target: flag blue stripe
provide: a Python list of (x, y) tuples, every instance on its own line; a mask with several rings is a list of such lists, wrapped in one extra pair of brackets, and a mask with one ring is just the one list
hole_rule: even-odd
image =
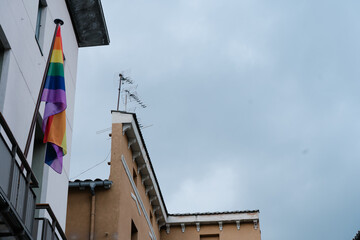
[(47, 76), (44, 88), (53, 90), (60, 89), (64, 90), (65, 92), (65, 84), (64, 77), (60, 76)]

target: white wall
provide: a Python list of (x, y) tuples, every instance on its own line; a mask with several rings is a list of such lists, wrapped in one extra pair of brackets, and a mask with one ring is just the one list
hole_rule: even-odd
[[(66, 58), (65, 65), (65, 77), (68, 107), (67, 110), (67, 135), (68, 153), (64, 158), (64, 164), (63, 173), (60, 175), (51, 170), (46, 169), (47, 176), (44, 177), (48, 179), (46, 191), (45, 202), (50, 204), (64, 230), (65, 229), (66, 211), (70, 161), (74, 110), (75, 89), (76, 83), (78, 49), (77, 42), (66, 5), (64, 0), (47, 0), (46, 19), (44, 31), (44, 43), (42, 49), (44, 54), (43, 57), (35, 39), (35, 34), (38, 4), (38, 0), (0, 0), (0, 24), (6, 36), (11, 48), (4, 58), (3, 63), (4, 68), (1, 73), (1, 84), (6, 87), (4, 99), (4, 105), (0, 108), (16, 138), (21, 148), (24, 149), (33, 113), (44, 71), (55, 26), (53, 22), (54, 18), (61, 18), (65, 23), (62, 27), (62, 33), (64, 53)], [(32, 150), (30, 150), (28, 160), (31, 165)], [(40, 111), (43, 112), (43, 106)]]

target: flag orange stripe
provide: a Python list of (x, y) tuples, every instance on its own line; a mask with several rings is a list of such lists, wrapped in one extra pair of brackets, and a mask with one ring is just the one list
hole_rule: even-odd
[(61, 112), (52, 116), (53, 118), (52, 123), (50, 126), (49, 133), (47, 137), (47, 141), (55, 144), (62, 147), (62, 148), (66, 148), (66, 146), (62, 146), (63, 142), (64, 135), (66, 130), (66, 115), (64, 110), (63, 112)]
[(54, 49), (61, 50), (62, 50), (62, 43), (60, 38), (58, 37), (56, 37), (54, 44)]

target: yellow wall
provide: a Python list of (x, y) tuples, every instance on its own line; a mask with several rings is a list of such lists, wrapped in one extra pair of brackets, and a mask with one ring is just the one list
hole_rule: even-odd
[[(135, 200), (131, 197), (131, 193), (135, 194), (121, 160), (121, 155), (124, 155), (127, 165), (132, 175), (133, 169), (137, 172), (137, 168), (136, 163), (132, 161), (132, 153), (128, 146), (126, 135), (122, 135), (122, 124), (118, 123), (112, 125), (112, 138), (111, 167), (109, 180), (114, 182), (109, 190), (105, 190), (99, 187), (95, 188), (96, 205), (95, 222), (95, 239), (110, 239), (129, 240), (131, 237), (131, 221), (133, 221), (138, 231), (138, 239), (150, 239), (149, 233), (150, 229), (140, 206), (140, 216)], [(91, 196), (89, 188), (82, 190), (70, 188), (68, 200), (68, 206), (66, 232), (68, 239), (89, 239), (91, 202)], [(148, 196), (145, 193), (145, 188), (141, 183), (141, 178), (139, 173), (137, 179), (137, 188), (149, 218), (152, 210)], [(157, 239), (160, 240), (160, 233), (154, 217), (153, 224), (155, 224), (153, 228)]]

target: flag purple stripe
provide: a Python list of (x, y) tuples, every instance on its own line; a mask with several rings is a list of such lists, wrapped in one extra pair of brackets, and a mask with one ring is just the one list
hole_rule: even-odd
[(55, 103), (60, 102), (65, 104), (65, 107), (60, 112), (66, 109), (66, 94), (64, 90), (60, 89), (55, 90), (51, 89), (46, 89), (46, 87), (43, 91), (42, 97), (41, 99), (42, 101)]

